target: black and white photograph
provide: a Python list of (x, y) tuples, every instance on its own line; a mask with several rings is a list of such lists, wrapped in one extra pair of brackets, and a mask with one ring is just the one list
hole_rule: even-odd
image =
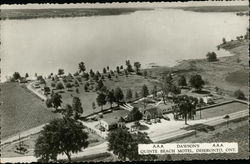
[(96, 162), (210, 160), (234, 160), (249, 159), (249, 4), (247, 0), (240, 1), (208, 1), (166, 2), (92, 3), (44, 4), (4, 4), (0, 6), (0, 97), (1, 143), (0, 159), (1, 163), (34, 162)]

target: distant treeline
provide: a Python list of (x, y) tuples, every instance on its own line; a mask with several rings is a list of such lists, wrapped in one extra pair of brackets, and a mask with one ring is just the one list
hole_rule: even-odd
[(11, 19), (26, 19), (43, 18), (47, 18), (66, 17), (70, 17), (99, 16), (116, 15), (127, 14), (140, 10), (151, 10), (153, 9), (145, 8), (76, 8), (68, 8), (66, 9), (2, 9), (1, 12), (0, 16), (0, 20)]
[(240, 12), (249, 11), (249, 6), (241, 6), (238, 5), (234, 6), (200, 6), (184, 7), (175, 7), (178, 9), (182, 9), (186, 11), (203, 12)]

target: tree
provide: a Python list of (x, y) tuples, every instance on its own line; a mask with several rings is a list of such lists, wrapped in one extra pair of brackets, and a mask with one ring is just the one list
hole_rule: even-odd
[(226, 44), (227, 42), (225, 38), (223, 38), (222, 41), (223, 44)]
[(64, 70), (63, 69), (59, 69), (58, 72), (59, 77), (60, 76), (64, 74)]
[(110, 104), (110, 108), (112, 108), (112, 105), (115, 101), (115, 97), (113, 88), (110, 92), (109, 90), (106, 97), (106, 101)]
[(50, 92), (50, 88), (46, 86), (44, 88), (44, 93), (49, 93)]
[(123, 128), (118, 128), (117, 130), (113, 131), (111, 131), (108, 135), (108, 149), (109, 151), (113, 151), (114, 154), (118, 156), (119, 159), (124, 161), (127, 159), (131, 160), (135, 160), (139, 161), (140, 160), (144, 160), (155, 159), (156, 156), (146, 155), (139, 155), (138, 152), (138, 144), (147, 144), (152, 143), (152, 142), (148, 136), (146, 135), (148, 134), (138, 132), (137, 134), (131, 134), (127, 129)]
[(180, 75), (177, 82), (178, 84), (178, 86), (184, 87), (182, 86), (187, 86), (187, 84), (185, 76), (181, 75)]
[(107, 70), (109, 71), (109, 66), (107, 66)]
[(89, 90), (87, 83), (85, 83), (84, 88), (85, 92), (88, 92), (88, 88)]
[(206, 56), (208, 61), (211, 62), (213, 62), (218, 60), (217, 57), (216, 53), (214, 52), (208, 52)]
[(115, 100), (115, 101), (118, 105), (119, 107), (120, 101), (122, 101), (124, 97), (124, 95), (122, 89), (119, 87), (117, 87), (114, 92)]
[(132, 90), (130, 89), (128, 89), (126, 93), (126, 100), (129, 101), (133, 98)]
[(29, 74), (27, 72), (25, 75), (25, 78), (28, 78), (29, 76)]
[(120, 68), (121, 71), (123, 69), (123, 65), (121, 65)]
[(144, 97), (144, 108), (146, 108), (146, 98), (149, 94), (149, 92), (148, 87), (144, 84), (141, 91), (141, 96)]
[(93, 112), (93, 114), (96, 108), (96, 106), (95, 102), (92, 102), (92, 106)]
[(110, 74), (109, 72), (108, 77), (109, 79), (113, 79), (112, 78)]
[(157, 98), (157, 86), (155, 85), (152, 90), (151, 93), (155, 99), (156, 96)]
[(144, 78), (147, 78), (148, 74), (149, 73), (145, 70), (144, 69), (143, 74)]
[(76, 93), (80, 94), (78, 93), (80, 93), (78, 88), (76, 88), (75, 92), (76, 90)]
[(95, 74), (94, 77), (93, 77), (96, 82), (100, 81), (99, 80), (99, 78), (98, 74)]
[(91, 78), (93, 78), (95, 74), (91, 68), (89, 74)]
[(129, 121), (137, 121), (142, 119), (143, 115), (138, 109), (139, 108), (134, 107), (129, 113), (127, 118), (128, 118)]
[(66, 83), (66, 87), (69, 91), (70, 87), (71, 89), (72, 87), (71, 83)]
[(66, 105), (62, 113), (64, 116), (64, 117), (69, 118), (73, 116), (73, 110), (71, 105), (70, 104), (66, 104)]
[(110, 73), (113, 77), (114, 75), (114, 71), (112, 70), (110, 70)]
[(145, 84), (142, 86), (141, 95), (143, 97), (147, 97), (149, 94), (148, 88)]
[(178, 96), (174, 98), (174, 102), (177, 106), (177, 108), (175, 108), (174, 113), (176, 115), (182, 115), (182, 118), (183, 116), (185, 120), (185, 124), (187, 124), (187, 119), (191, 119), (196, 113), (196, 111), (195, 110), (198, 103), (198, 99), (190, 96), (184, 95), (180, 95), (182, 96)]
[(240, 90), (236, 90), (234, 93), (234, 96), (238, 99), (245, 100), (246, 98), (243, 92), (239, 89)]
[(78, 65), (79, 73), (82, 73), (80, 72), (84, 73), (86, 69), (84, 62), (80, 62)]
[(126, 76), (127, 78), (128, 76), (128, 72), (126, 68), (124, 71), (124, 72)]
[(36, 157), (40, 159), (38, 160), (42, 162), (56, 161), (59, 154), (66, 154), (68, 158), (69, 161), (71, 161), (71, 154), (81, 152), (82, 148), (86, 148), (89, 144), (87, 140), (88, 138), (88, 133), (84, 131), (84, 127), (81, 123), (69, 118), (64, 118), (60, 119), (56, 119), (52, 121), (47, 125), (44, 126), (35, 144), (35, 150), (34, 152)]
[(126, 64), (127, 68), (126, 68), (128, 72), (134, 72), (133, 68), (132, 70), (132, 65), (130, 64), (130, 60), (126, 60)]
[(73, 97), (72, 102), (72, 110), (74, 111), (74, 115), (75, 119), (79, 119), (80, 116), (83, 112), (83, 110), (80, 98), (78, 97)]
[(56, 89), (64, 89), (64, 87), (62, 83), (60, 82), (59, 81), (56, 85)]
[(134, 65), (136, 73), (138, 74), (140, 70), (141, 65), (140, 62), (135, 62)]
[(120, 69), (118, 65), (116, 68), (117, 73), (119, 74), (120, 73)]
[(97, 84), (97, 88), (95, 89), (99, 90), (104, 87), (103, 81), (101, 80), (99, 80)]
[(48, 108), (52, 107), (52, 99), (48, 98), (47, 98), (45, 102), (47, 107)]
[(106, 95), (105, 94), (101, 92), (102, 93), (99, 93), (96, 99), (98, 106), (101, 106), (101, 110), (103, 110), (103, 105), (107, 104), (106, 103)]
[(101, 77), (101, 75), (99, 71), (97, 71), (96, 74), (98, 77)]
[(201, 76), (202, 75), (195, 74), (197, 75), (192, 75), (189, 81), (190, 85), (198, 91), (201, 91), (202, 88), (205, 83)]
[(169, 75), (163, 76), (161, 84), (161, 91), (162, 89), (161, 93), (164, 104), (166, 104), (166, 98), (168, 98), (168, 94), (171, 92), (171, 88), (173, 85), (173, 79), (171, 73), (167, 74)]
[(86, 81), (89, 80), (89, 73), (87, 72), (83, 74), (83, 78), (84, 77)]
[(53, 107), (57, 110), (59, 106), (60, 108), (62, 101), (62, 99), (61, 101), (62, 97), (62, 96), (57, 93), (52, 93), (51, 100)]
[(135, 92), (135, 97), (134, 95), (135, 99), (137, 99), (139, 98), (139, 96), (138, 92)]
[(103, 74), (106, 74), (107, 72), (106, 68), (104, 66), (103, 70)]
[(17, 80), (21, 78), (20, 74), (18, 72), (14, 72), (13, 77), (14, 80)]

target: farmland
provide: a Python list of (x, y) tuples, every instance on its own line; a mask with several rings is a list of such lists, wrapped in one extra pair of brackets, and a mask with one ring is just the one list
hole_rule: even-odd
[(55, 118), (60, 116), (57, 114), (53, 113), (47, 109), (42, 101), (16, 83), (3, 83), (5, 84), (1, 84), (1, 88), (2, 92), (1, 101), (2, 102), (4, 103), (1, 105), (1, 138), (4, 138), (11, 135), (16, 134), (21, 131), (23, 131), (40, 125), (46, 123)]

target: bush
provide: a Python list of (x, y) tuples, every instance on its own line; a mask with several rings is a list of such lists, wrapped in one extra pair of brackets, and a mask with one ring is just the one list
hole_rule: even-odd
[(246, 98), (244, 94), (241, 90), (238, 90), (234, 92), (234, 96), (238, 99), (245, 100)]
[(51, 83), (51, 87), (55, 87), (57, 85), (55, 83)]
[(210, 62), (213, 62), (218, 60), (217, 57), (216, 53), (215, 52), (211, 52), (210, 54), (210, 52), (205, 56), (207, 56), (207, 60)]
[(56, 86), (56, 89), (64, 89), (64, 87), (62, 83), (60, 82), (58, 82)]
[(45, 102), (47, 107), (49, 108), (52, 107), (52, 100), (48, 98), (47, 100), (46, 98), (46, 102)]
[(71, 83), (66, 83), (66, 87), (69, 88), (73, 87), (72, 86)]

